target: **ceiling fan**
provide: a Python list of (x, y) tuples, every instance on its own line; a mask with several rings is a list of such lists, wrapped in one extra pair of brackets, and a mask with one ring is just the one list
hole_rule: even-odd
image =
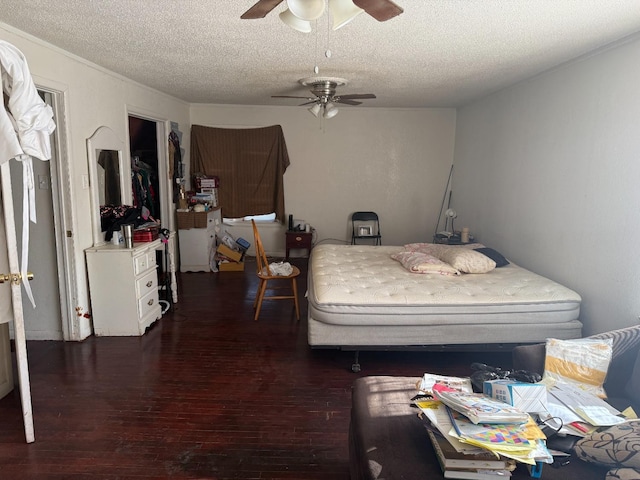
[[(353, 4), (367, 13), (377, 20), (383, 22), (403, 13), (403, 9), (390, 0), (352, 0)], [(283, 1), (281, 0), (260, 0), (241, 16), (242, 19), (254, 19), (263, 18)], [(310, 11), (312, 6), (301, 5), (299, 9)], [(322, 2), (322, 8), (316, 18), (320, 16), (324, 10), (324, 0)], [(295, 0), (295, 3), (299, 3), (304, 2), (304, 0)], [(335, 0), (329, 0), (330, 5), (334, 1), (338, 2)], [(293, 5), (289, 5), (290, 10)], [(294, 4), (293, 0), (289, 2)], [(312, 3), (307, 0), (306, 3)]]
[(348, 94), (338, 95), (336, 91), (337, 87), (347, 85), (347, 79), (332, 77), (323, 77), (318, 76), (305, 78), (298, 80), (302, 85), (311, 87), (310, 91), (314, 96), (308, 96), (306, 97), (300, 96), (276, 95), (271, 98), (295, 98), (308, 100), (300, 105), (301, 106), (313, 104), (308, 110), (317, 117), (322, 113), (323, 118), (332, 118), (338, 113), (338, 109), (335, 104), (359, 105), (363, 103), (357, 100), (366, 99), (376, 99), (375, 95), (370, 93), (366, 94)]

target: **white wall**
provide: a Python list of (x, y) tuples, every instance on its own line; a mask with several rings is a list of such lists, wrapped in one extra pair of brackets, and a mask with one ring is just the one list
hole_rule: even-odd
[[(91, 324), (84, 314), (90, 311), (84, 250), (93, 244), (91, 225), (91, 202), (88, 188), (83, 188), (83, 177), (88, 179), (86, 140), (100, 126), (105, 125), (113, 129), (122, 140), (128, 143), (127, 108), (147, 112), (155, 117), (178, 122), (182, 131), (188, 131), (189, 111), (186, 103), (119, 76), (45, 43), (13, 28), (0, 23), (0, 39), (10, 42), (24, 53), (37, 86), (63, 91), (66, 111), (66, 135), (67, 143), (64, 147), (68, 156), (69, 169), (64, 186), (74, 199), (69, 218), (65, 219), (65, 230), (72, 231), (75, 244), (73, 254), (77, 284), (72, 295), (78, 310), (71, 327), (71, 339), (83, 339), (91, 333)], [(184, 146), (188, 153), (188, 141)]]
[[(418, 241), (429, 241), (433, 233), (453, 156), (455, 117), (455, 109), (378, 109), (363, 107), (343, 107), (337, 116), (329, 120), (316, 119), (304, 107), (273, 107), (214, 105), (191, 105), (191, 124), (228, 127), (282, 125), (291, 163), (285, 174), (285, 212), (310, 224), (317, 230), (317, 241), (336, 243), (350, 241), (349, 218), (352, 211), (372, 210), (379, 213), (384, 245), (397, 245)], [(281, 241), (284, 250), (284, 234)]]
[(640, 310), (640, 256), (635, 252), (640, 236), (640, 96), (638, 88), (640, 84), (640, 39), (566, 65), (458, 110), (453, 185), (453, 205), (459, 216), (455, 226), (468, 225), (480, 241), (501, 251), (517, 263), (559, 281), (580, 293), (583, 298), (581, 318), (586, 335), (636, 324)]

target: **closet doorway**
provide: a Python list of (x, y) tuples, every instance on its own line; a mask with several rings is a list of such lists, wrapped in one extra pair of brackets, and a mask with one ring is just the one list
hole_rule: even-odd
[(133, 205), (139, 208), (145, 207), (153, 219), (162, 221), (159, 165), (157, 124), (153, 121), (129, 115), (129, 132), (131, 167)]
[[(168, 120), (158, 118), (147, 112), (143, 112), (137, 109), (128, 108), (129, 149), (130, 154), (132, 189), (132, 205), (148, 207), (151, 217), (161, 222), (161, 227), (174, 231), (172, 195), (172, 186), (169, 173), (168, 158), (168, 138), (170, 125)], [(158, 264), (162, 267), (162, 271), (167, 271), (166, 259), (158, 255)], [(171, 255), (175, 256), (175, 242), (171, 241), (167, 247), (171, 250)]]

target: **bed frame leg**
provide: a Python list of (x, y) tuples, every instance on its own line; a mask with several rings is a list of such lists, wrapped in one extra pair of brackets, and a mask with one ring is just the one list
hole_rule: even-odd
[(351, 369), (353, 373), (357, 373), (361, 371), (361, 367), (359, 361), (359, 351), (356, 350), (354, 356), (354, 362), (351, 367)]

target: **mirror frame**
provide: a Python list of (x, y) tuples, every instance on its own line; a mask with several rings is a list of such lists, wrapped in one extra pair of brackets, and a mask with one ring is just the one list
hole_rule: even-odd
[(124, 142), (118, 138), (114, 131), (110, 127), (102, 126), (96, 130), (92, 136), (87, 139), (87, 150), (90, 180), (90, 187), (92, 218), (93, 240), (94, 246), (102, 245), (106, 243), (101, 227), (100, 210), (100, 204), (98, 186), (99, 185), (97, 168), (100, 151), (105, 150), (117, 151), (120, 176), (120, 186), (121, 200), (123, 204), (126, 202), (126, 183), (124, 173)]

